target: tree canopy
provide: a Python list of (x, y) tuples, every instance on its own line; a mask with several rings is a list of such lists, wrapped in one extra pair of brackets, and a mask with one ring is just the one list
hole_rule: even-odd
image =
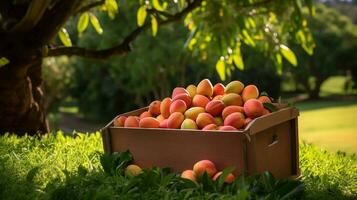
[[(297, 60), (295, 55), (287, 45), (287, 41), (292, 37), (308, 54), (313, 52), (314, 43), (308, 28), (308, 23), (302, 12), (303, 8), (309, 10), (310, 14), (314, 15), (314, 9), (313, 0), (244, 0), (240, 1), (218, 0), (138, 0), (134, 1), (114, 0), (74, 0), (70, 1), (48, 0), (10, 0), (0, 2), (0, 95), (9, 97), (0, 99), (0, 132), (27, 132), (32, 134), (40, 130), (47, 132), (43, 102), (42, 79), (42, 73), (41, 66), (43, 58), (58, 56), (78, 56), (94, 59), (106, 59), (113, 56), (124, 56), (132, 50), (132, 42), (142, 33), (148, 31), (155, 37), (162, 26), (175, 22), (183, 21), (184, 25), (190, 31), (185, 46), (203, 60), (208, 59), (215, 60), (217, 73), (223, 81), (229, 76), (234, 68), (243, 69), (245, 64), (242, 55), (244, 45), (251, 47), (271, 58), (280, 72), (283, 58), (297, 66)], [(130, 12), (124, 4), (135, 10), (135, 23), (126, 25), (132, 27), (129, 31), (121, 34), (111, 43), (99, 49), (81, 46), (77, 42), (77, 36), (83, 35), (88, 27), (92, 26), (100, 36), (105, 32), (98, 17), (99, 12), (106, 13), (109, 18), (113, 19), (121, 12)], [(68, 25), (71, 20), (76, 22), (76, 30), (69, 29)], [(57, 43), (56, 36), (60, 39), (61, 43)]]
[[(307, 22), (302, 13), (304, 7), (308, 8), (312, 16), (314, 12), (313, 0), (248, 0), (240, 1), (218, 0), (207, 1), (199, 0), (176, 0), (164, 1), (156, 0), (146, 1), (141, 0), (128, 2), (137, 9), (137, 26), (125, 36), (119, 39), (117, 43), (102, 49), (87, 49), (71, 43), (72, 33), (68, 33), (66, 26), (58, 27), (58, 35), (64, 46), (54, 46), (52, 41), (44, 54), (44, 57), (66, 55), (71, 56), (73, 55), (92, 58), (106, 58), (116, 55), (125, 55), (131, 50), (130, 44), (143, 31), (150, 29), (154, 37), (159, 31), (158, 27), (184, 18), (184, 25), (191, 31), (185, 45), (195, 54), (199, 55), (204, 60), (212, 56), (217, 60), (216, 69), (222, 81), (226, 78), (226, 74), (230, 75), (231, 65), (243, 70), (244, 64), (241, 53), (242, 43), (255, 48), (269, 55), (280, 71), (282, 64), (282, 57), (286, 58), (292, 65), (297, 65), (297, 58), (287, 45), (287, 39), (293, 38), (311, 55), (313, 51), (314, 43), (308, 28)], [(77, 20), (77, 33), (82, 35), (90, 24), (101, 35), (103, 30), (97, 17), (98, 12), (106, 12), (109, 18), (115, 18), (118, 12), (126, 12), (119, 7), (124, 1), (107, 0), (91, 1), (74, 1), (70, 3), (51, 1), (46, 4), (39, 0), (31, 1), (15, 1), (3, 2), (2, 9), (0, 22), (3, 31), (24, 31), (39, 25), (46, 26), (42, 23), (56, 23), (54, 18), (52, 22), (46, 18), (51, 16), (51, 11), (61, 12), (65, 15), (71, 15), (70, 20)], [(26, 14), (23, 18), (10, 13), (11, 9), (21, 10), (17, 7), (28, 7)], [(9, 60), (5, 55), (2, 59)], [(46, 37), (40, 33), (39, 37)]]

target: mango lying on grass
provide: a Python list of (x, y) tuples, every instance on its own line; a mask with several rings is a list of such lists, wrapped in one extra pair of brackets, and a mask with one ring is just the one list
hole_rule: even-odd
[[(229, 83), (225, 86), (221, 83), (218, 83), (213, 86), (209, 79), (203, 79), (197, 86), (192, 84), (187, 87), (176, 87), (172, 92), (171, 97), (167, 97), (161, 100), (156, 100), (150, 103), (147, 110), (143, 112), (138, 116), (119, 116), (113, 122), (114, 127), (143, 128), (159, 128), (182, 129), (189, 129), (193, 130), (198, 129), (206, 131), (232, 131), (241, 130), (248, 126), (254, 119), (272, 113), (269, 109), (263, 106), (272, 102), (272, 99), (266, 95), (260, 95), (258, 87), (251, 84), (246, 86), (241, 82), (236, 80)], [(266, 94), (264, 91), (262, 94)]]
[[(192, 170), (190, 169), (186, 170), (181, 173), (181, 178), (188, 179), (194, 182), (197, 182), (198, 178), (202, 176), (205, 172), (208, 176), (212, 178), (213, 181), (217, 181), (217, 179), (221, 176), (223, 172), (222, 171), (218, 171), (215, 165), (212, 161), (208, 160), (202, 160), (195, 163)], [(231, 173), (229, 173), (225, 178), (224, 182), (229, 184), (233, 182), (235, 180), (235, 176)]]

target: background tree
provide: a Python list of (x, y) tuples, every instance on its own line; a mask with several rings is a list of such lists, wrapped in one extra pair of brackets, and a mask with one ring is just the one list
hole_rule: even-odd
[[(43, 57), (67, 55), (68, 56), (79, 56), (97, 59), (105, 59), (115, 55), (125, 55), (131, 51), (130, 44), (143, 32), (150, 29), (153, 35), (157, 34), (158, 26), (178, 21), (185, 16), (185, 24), (191, 32), (188, 44), (193, 51), (198, 48), (197, 52), (203, 56), (214, 55), (218, 58), (217, 67), (221, 79), (225, 79), (226, 75), (231, 69), (225, 66), (232, 64), (242, 68), (242, 59), (239, 48), (242, 42), (266, 52), (271, 52), (272, 57), (279, 65), (283, 56), (292, 63), (296, 65), (296, 58), (290, 49), (283, 44), (289, 32), (295, 32), (304, 29), (303, 18), (301, 12), (301, 7), (307, 5), (313, 14), (312, 0), (295, 0), (287, 1), (283, 0), (205, 1), (201, 0), (145, 1), (131, 1), (126, 3), (137, 8), (137, 26), (125, 36), (121, 34), (115, 42), (102, 49), (91, 49), (84, 47), (73, 46), (67, 31), (63, 27), (68, 20), (78, 20), (78, 32), (83, 32), (90, 22), (100, 35), (103, 31), (95, 14), (100, 11), (107, 12), (110, 18), (114, 18), (118, 10), (118, 3), (114, 0), (87, 1), (83, 0), (64, 1), (52, 0), (28, 0), (14, 1), (0, 1), (1, 25), (0, 36), (0, 132), (14, 132), (18, 134), (28, 133), (33, 134), (39, 131), (48, 132), (43, 107), (43, 101), (41, 65)], [(58, 46), (54, 40), (57, 34), (65, 46)], [(211, 45), (218, 46), (219, 51), (209, 51)], [(304, 46), (310, 48), (308, 41)], [(120, 0), (119, 5), (124, 2)]]
[(297, 47), (293, 49), (298, 54), (299, 67), (292, 67), (290, 70), (296, 82), (308, 93), (310, 98), (314, 99), (319, 98), (320, 89), (323, 82), (331, 76), (341, 73), (347, 69), (357, 68), (357, 54), (355, 50), (357, 49), (357, 26), (353, 24), (350, 19), (336, 11), (321, 4), (317, 4), (316, 9), (316, 16), (313, 18), (308, 18), (309, 22), (309, 28), (314, 38), (316, 45), (313, 56), (308, 54)]

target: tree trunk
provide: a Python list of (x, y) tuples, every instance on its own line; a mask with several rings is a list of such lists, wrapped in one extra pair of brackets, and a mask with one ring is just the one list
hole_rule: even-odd
[(309, 99), (318, 99), (320, 98), (320, 94), (321, 86), (324, 80), (325, 79), (316, 79), (315, 83), (315, 87), (313, 89), (309, 90)]
[(9, 64), (0, 68), (0, 134), (3, 134), (7, 132), (11, 133), (15, 133), (18, 135), (24, 135), (25, 133), (32, 135), (39, 133), (44, 134), (49, 132), (48, 124), (45, 117), (43, 99), (43, 93), (41, 87), (42, 83), (41, 72), (41, 68), (42, 60), (34, 60), (30, 61), (25, 59), (21, 61), (16, 61), (12, 60)]

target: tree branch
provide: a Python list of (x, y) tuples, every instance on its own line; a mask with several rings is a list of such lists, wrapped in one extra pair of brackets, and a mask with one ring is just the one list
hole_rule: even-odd
[(21, 21), (14, 26), (10, 31), (10, 32), (23, 31), (21, 32), (27, 31), (34, 27), (40, 20), (42, 16), (45, 12), (50, 2), (51, 1), (43, 0), (32, 0), (30, 4), (25, 15), (21, 20)]
[(87, 11), (93, 8), (103, 5), (105, 2), (105, 0), (98, 0), (100, 1), (96, 1), (82, 7), (78, 9), (75, 13), (82, 13)]
[(51, 39), (55, 36), (63, 25), (73, 13), (81, 4), (82, 0), (72, 0), (70, 1), (57, 1), (52, 8), (47, 10), (41, 19), (35, 27), (30, 31), (28, 35), (32, 35), (31, 42), (32, 44), (40, 47), (49, 43)]
[(263, 0), (261, 1), (257, 1), (249, 4), (245, 4), (238, 6), (241, 8), (257, 7), (260, 6), (274, 2), (276, 0)]
[[(124, 55), (131, 51), (130, 44), (133, 40), (134, 41), (139, 34), (149, 28), (150, 28), (150, 24), (145, 24), (144, 26), (138, 27), (132, 31), (129, 35), (127, 35), (121, 43), (115, 46), (111, 47), (107, 49), (99, 50), (90, 50), (85, 48), (79, 47), (60, 47), (49, 49), (48, 53), (46, 57), (66, 55), (69, 56), (79, 56), (97, 59), (105, 59), (115, 55)], [(158, 23), (159, 25), (163, 25), (171, 23), (179, 20), (184, 16), (196, 8), (201, 4), (202, 0), (195, 0), (188, 4), (188, 6), (180, 12), (172, 15), (165, 20), (159, 20)]]

